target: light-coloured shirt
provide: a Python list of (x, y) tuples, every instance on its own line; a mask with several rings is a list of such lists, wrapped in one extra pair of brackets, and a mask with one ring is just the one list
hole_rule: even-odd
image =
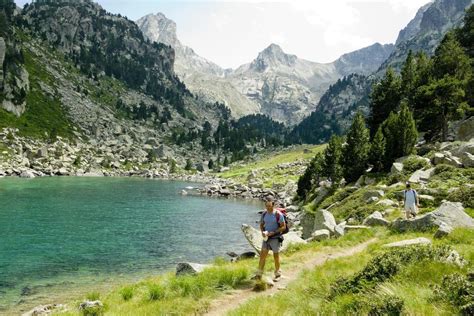
[(278, 230), (280, 226), (281, 223), (284, 223), (284, 218), (283, 214), (279, 213), (279, 220), (277, 223), (277, 214), (276, 216), (277, 211), (275, 209), (272, 213), (268, 213), (268, 211), (266, 211), (262, 214), (261, 223), (263, 223), (264, 229), (266, 231), (270, 232), (274, 232)]
[(411, 189), (410, 190), (406, 190), (404, 191), (405, 199), (405, 205), (408, 206), (416, 205), (416, 198), (417, 194), (415, 190)]

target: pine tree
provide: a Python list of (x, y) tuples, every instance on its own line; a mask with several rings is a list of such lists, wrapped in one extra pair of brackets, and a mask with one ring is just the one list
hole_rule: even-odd
[(324, 160), (322, 170), (322, 174), (327, 177), (334, 185), (338, 185), (342, 179), (343, 175), (343, 169), (341, 165), (342, 155), (342, 138), (338, 136), (333, 135), (330, 139), (327, 147), (324, 152)]
[(307, 198), (307, 193), (311, 191), (313, 185), (319, 182), (321, 175), (322, 167), (324, 159), (322, 153), (318, 153), (310, 162), (307, 167), (303, 175), (301, 175), (298, 181), (297, 195), (303, 200)]
[(211, 158), (208, 163), (208, 168), (210, 169), (214, 169), (214, 162)]
[(350, 182), (356, 181), (364, 172), (367, 168), (368, 156), (370, 148), (369, 140), (369, 132), (365, 124), (365, 120), (362, 113), (358, 112), (354, 118), (351, 126), (347, 134), (347, 145), (344, 147), (343, 152), (342, 162), (344, 166), (344, 176), (347, 181)]
[(229, 161), (227, 156), (224, 157), (223, 166), (226, 167), (229, 165)]
[(369, 162), (373, 167), (373, 171), (378, 172), (384, 170), (384, 166), (385, 144), (385, 139), (382, 131), (382, 127), (379, 127), (372, 140), (370, 148), (369, 158)]
[(185, 170), (189, 171), (192, 170), (192, 163), (191, 159), (188, 158), (186, 161)]
[(379, 127), (392, 111), (396, 111), (401, 99), (401, 80), (390, 66), (387, 70), (384, 78), (373, 86), (373, 90), (371, 95), (369, 124), (370, 128), (370, 135), (373, 136)]
[(472, 58), (474, 58), (474, 31), (473, 33), (474, 27), (474, 5), (471, 5), (469, 9), (466, 12), (464, 19), (463, 27), (462, 27), (455, 32), (459, 41), (466, 50), (467, 54)]
[(391, 112), (389, 116), (382, 125), (383, 135), (386, 141), (385, 150), (384, 160), (383, 164), (386, 170), (389, 168), (398, 156), (398, 143), (399, 135), (398, 116), (395, 112)]
[(413, 104), (413, 99), (415, 94), (417, 77), (416, 66), (416, 60), (411, 50), (410, 50), (401, 71), (401, 94), (407, 101), (408, 99), (409, 104)]

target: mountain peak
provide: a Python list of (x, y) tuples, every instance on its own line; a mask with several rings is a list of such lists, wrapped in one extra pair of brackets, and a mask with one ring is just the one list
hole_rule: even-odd
[(251, 63), (251, 68), (263, 73), (266, 69), (271, 68), (277, 67), (282, 65), (290, 67), (294, 65), (297, 59), (297, 56), (293, 55), (286, 54), (279, 45), (273, 43), (269, 45), (269, 46), (259, 53), (258, 57)]
[(141, 18), (136, 22), (144, 34), (146, 38), (150, 39), (151, 41), (163, 43), (169, 45), (174, 48), (181, 45), (177, 39), (176, 24), (172, 19), (168, 19), (163, 13), (159, 12), (154, 14), (149, 14)]

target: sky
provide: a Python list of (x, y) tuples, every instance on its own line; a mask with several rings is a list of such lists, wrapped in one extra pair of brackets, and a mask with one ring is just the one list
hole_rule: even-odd
[[(195, 52), (225, 68), (235, 68), (256, 58), (259, 52), (272, 43), (279, 44), (286, 53), (294, 54), (301, 58), (317, 62), (332, 62), (341, 55), (377, 43), (394, 43), (400, 30), (414, 17), (419, 7), (431, 1), (427, 0), (294, 0), (270, 1), (265, 0), (203, 1), (193, 0), (183, 1), (161, 0), (95, 0), (107, 11), (124, 15), (134, 21), (147, 14), (161, 12), (177, 23), (178, 37), (182, 43), (194, 49)], [(15, 0), (19, 6), (23, 6), (29, 0)]]

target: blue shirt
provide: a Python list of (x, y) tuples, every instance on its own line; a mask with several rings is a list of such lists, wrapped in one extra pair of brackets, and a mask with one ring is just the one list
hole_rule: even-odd
[(278, 230), (282, 222), (283, 224), (284, 222), (284, 218), (283, 214), (279, 213), (279, 221), (277, 222), (276, 210), (275, 209), (272, 213), (268, 213), (268, 211), (265, 211), (262, 215), (261, 222), (264, 226), (264, 230), (270, 232), (274, 232)]

